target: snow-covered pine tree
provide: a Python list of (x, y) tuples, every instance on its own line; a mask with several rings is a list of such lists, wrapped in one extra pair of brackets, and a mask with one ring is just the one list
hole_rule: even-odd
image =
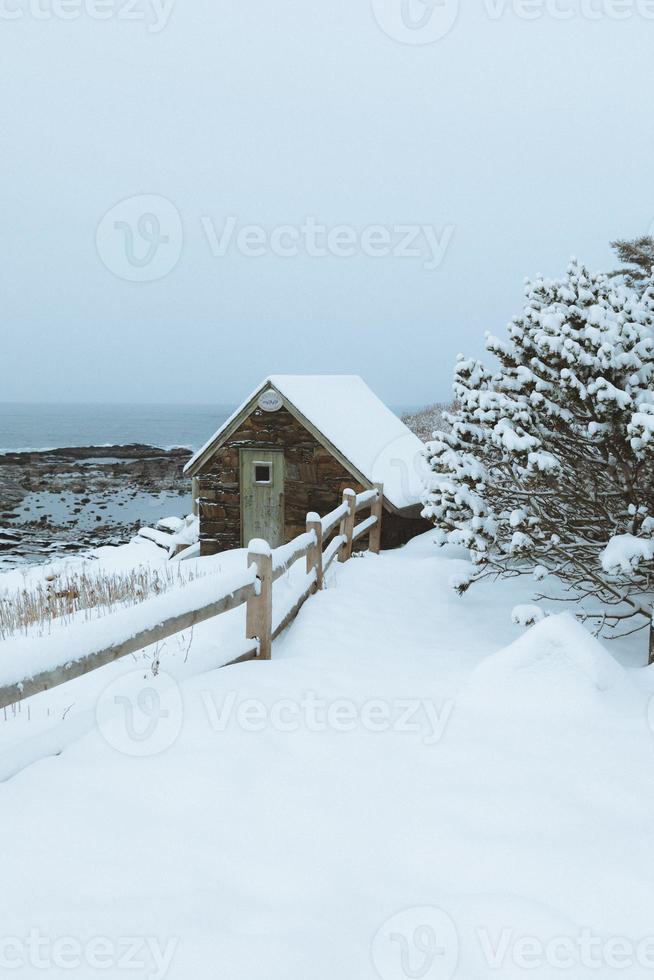
[(654, 238), (651, 234), (628, 240), (620, 239), (610, 243), (624, 266), (611, 274), (613, 276), (621, 277), (625, 283), (638, 291), (646, 289), (651, 277), (652, 270), (654, 266)]
[[(430, 465), (424, 512), (440, 528), (442, 541), (466, 545), (477, 568), (470, 581), (491, 574), (534, 572), (539, 579), (550, 571), (567, 583), (574, 598), (593, 596), (598, 600), (595, 612), (611, 627), (634, 615), (649, 618), (654, 579), (654, 282), (641, 295), (607, 276), (592, 273), (573, 260), (564, 279), (554, 282), (540, 277), (527, 285), (525, 311), (509, 325), (507, 340), (487, 336), (487, 348), (499, 360), (499, 369), (491, 375), (480, 362), (458, 358), (453, 386), (458, 409), (447, 417), (452, 431), (436, 433), (426, 452)], [(458, 581), (457, 587), (463, 591), (469, 583)]]

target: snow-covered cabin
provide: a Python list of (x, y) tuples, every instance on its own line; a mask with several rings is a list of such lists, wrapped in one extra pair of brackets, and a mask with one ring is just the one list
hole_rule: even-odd
[(420, 516), (421, 469), (423, 444), (358, 376), (311, 376), (273, 375), (265, 379), (187, 464), (184, 472), (193, 478), (199, 508), (201, 551), (203, 556), (246, 545), (253, 538), (264, 538), (274, 547), (287, 542), (305, 529), (306, 513), (312, 510), (324, 515), (338, 505), (347, 486), (359, 492), (381, 481), (384, 486), (384, 518), (382, 524), (382, 548), (398, 546), (429, 526)]

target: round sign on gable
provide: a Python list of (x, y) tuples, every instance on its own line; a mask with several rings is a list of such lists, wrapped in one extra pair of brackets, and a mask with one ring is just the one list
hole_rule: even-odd
[(270, 412), (278, 411), (283, 405), (283, 401), (281, 396), (277, 391), (271, 390), (267, 390), (260, 395), (258, 401), (258, 405), (263, 411)]

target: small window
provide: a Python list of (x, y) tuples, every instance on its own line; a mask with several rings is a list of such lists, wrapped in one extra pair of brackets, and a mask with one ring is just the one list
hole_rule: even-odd
[(254, 462), (254, 479), (256, 484), (261, 485), (270, 485), (272, 482), (272, 462)]

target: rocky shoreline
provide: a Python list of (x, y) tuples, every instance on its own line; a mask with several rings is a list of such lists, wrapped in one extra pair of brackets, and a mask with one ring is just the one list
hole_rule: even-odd
[(77, 447), (0, 454), (0, 565), (38, 561), (104, 544), (118, 544), (127, 540), (142, 526), (168, 516), (182, 516), (191, 510), (190, 481), (183, 476), (183, 467), (192, 454), (188, 448), (166, 450), (147, 445)]

